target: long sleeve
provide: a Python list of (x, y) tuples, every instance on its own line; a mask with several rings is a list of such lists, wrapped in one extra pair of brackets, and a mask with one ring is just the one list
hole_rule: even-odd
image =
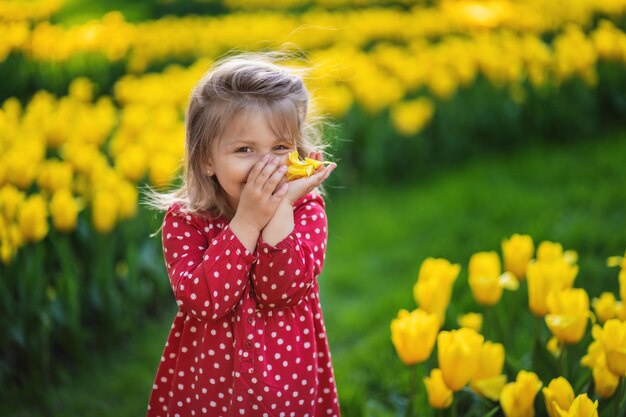
[(281, 308), (297, 305), (308, 293), (322, 269), (324, 263), (327, 238), (327, 220), (324, 209), (324, 202), (321, 196), (314, 194), (309, 194), (297, 202), (294, 208), (294, 230), (286, 237), (274, 246), (270, 245), (260, 237), (256, 252), (258, 259), (252, 268), (252, 282), (255, 292), (255, 296), (260, 308)]
[(162, 240), (165, 261), (173, 292), (180, 310), (185, 312), (200, 320), (217, 320), (231, 311), (244, 293), (251, 267), (257, 258), (247, 250), (226, 224), (220, 231), (212, 224), (203, 227), (195, 218), (172, 207), (168, 210), (163, 221)]

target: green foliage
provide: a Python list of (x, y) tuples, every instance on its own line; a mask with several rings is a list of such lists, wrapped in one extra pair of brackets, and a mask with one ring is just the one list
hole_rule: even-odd
[(51, 230), (50, 237), (42, 243), (26, 246), (8, 266), (0, 266), (0, 291), (3, 301), (0, 307), (0, 338), (4, 341), (0, 347), (0, 380), (3, 386), (21, 387), (35, 397), (39, 397), (57, 381), (63, 368), (71, 363), (81, 363), (94, 348), (102, 349), (116, 344), (116, 340), (134, 331), (137, 321), (158, 311), (170, 290), (158, 241), (145, 238), (158, 227), (151, 213), (143, 212), (139, 217), (122, 224), (110, 235), (99, 235), (89, 225), (90, 219), (84, 214), (80, 215), (77, 233), (67, 235)]

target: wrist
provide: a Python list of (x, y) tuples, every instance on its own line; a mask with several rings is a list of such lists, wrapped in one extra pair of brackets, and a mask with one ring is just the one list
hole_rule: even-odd
[(255, 222), (248, 221), (246, 218), (241, 216), (236, 213), (233, 217), (230, 222), (231, 228), (234, 224), (239, 230), (241, 230), (252, 233), (256, 232), (260, 232), (262, 228), (258, 226)]
[(249, 252), (254, 252), (258, 238), (260, 234), (261, 230), (258, 226), (242, 218), (235, 215), (231, 221), (229, 225), (230, 228), (235, 235), (239, 239)]

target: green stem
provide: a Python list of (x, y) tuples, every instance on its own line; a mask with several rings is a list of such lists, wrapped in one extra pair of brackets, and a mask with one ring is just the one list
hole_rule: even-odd
[(625, 392), (626, 384), (625, 380), (626, 378), (622, 377), (619, 382), (618, 386), (614, 394), (613, 412), (611, 415), (619, 416), (623, 416), (626, 409), (626, 397)]
[(455, 397), (451, 405), (451, 410), (450, 408), (451, 413), (451, 417), (457, 417), (458, 409), (457, 411), (458, 402), (456, 396)]
[(560, 366), (561, 374), (565, 379), (569, 380), (569, 375), (568, 356), (568, 345), (563, 343), (560, 358)]
[(414, 364), (409, 366), (409, 389), (410, 391), (408, 396), (409, 400), (407, 408), (407, 414), (406, 412), (407, 417), (413, 417), (415, 410), (415, 401), (417, 390), (417, 374), (418, 364)]

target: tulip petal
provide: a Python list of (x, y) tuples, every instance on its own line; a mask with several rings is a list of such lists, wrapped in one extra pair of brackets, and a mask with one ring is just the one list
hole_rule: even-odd
[(318, 161), (307, 157), (304, 162), (299, 159), (297, 150), (290, 153), (288, 157), (289, 164), (288, 169), (286, 175), (288, 180), (291, 180), (306, 177), (310, 177), (318, 167), (324, 164), (331, 164), (331, 161)]
[(515, 275), (511, 272), (507, 271), (500, 276), (500, 285), (505, 289), (515, 291), (519, 288), (519, 281)]

